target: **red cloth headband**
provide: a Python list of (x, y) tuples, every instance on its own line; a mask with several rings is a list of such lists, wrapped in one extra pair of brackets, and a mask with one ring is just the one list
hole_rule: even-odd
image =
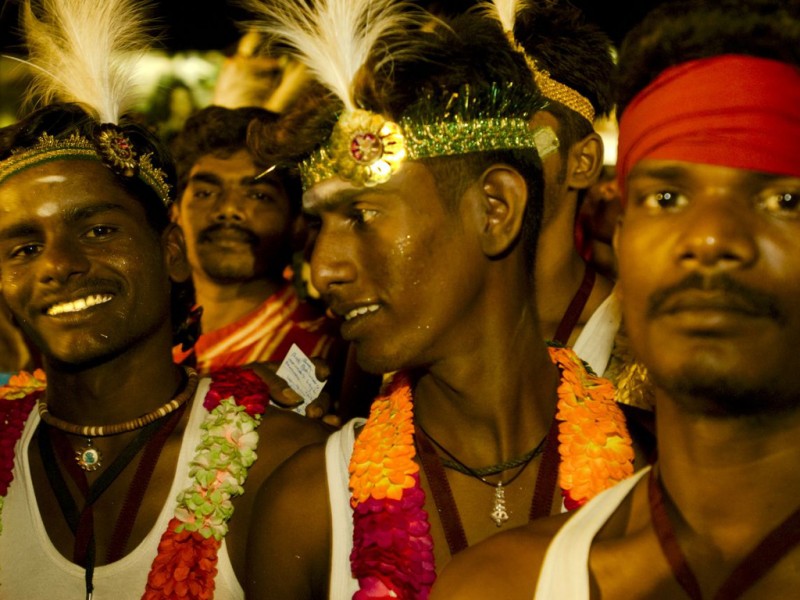
[(620, 189), (625, 199), (625, 183), (630, 170), (642, 159), (666, 159), (724, 166), (800, 177), (800, 69), (778, 61), (741, 55), (723, 55), (712, 58), (690, 61), (664, 71), (632, 100), (621, 117), (617, 169)]

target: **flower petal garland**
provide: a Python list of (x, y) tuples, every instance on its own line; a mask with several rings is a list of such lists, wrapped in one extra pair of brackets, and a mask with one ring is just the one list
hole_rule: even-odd
[[(143, 598), (147, 600), (165, 599), (208, 600), (213, 598), (218, 552), (228, 528), (227, 523), (233, 512), (232, 499), (242, 493), (248, 469), (257, 458), (255, 451), (258, 443), (257, 427), (269, 401), (269, 389), (253, 371), (228, 368), (215, 372), (203, 406), (209, 411), (202, 424), (203, 433), (188, 474), (194, 481), (179, 496), (175, 513), (160, 541), (157, 555), (152, 564)], [(3, 501), (13, 477), (14, 452), (28, 417), (46, 387), (44, 372), (38, 370), (32, 374), (23, 372), (11, 378), (7, 385), (0, 387), (0, 518), (2, 514)]]
[(158, 554), (152, 565), (143, 599), (213, 599), (218, 550), (228, 529), (227, 522), (233, 514), (232, 499), (242, 493), (248, 469), (255, 462), (258, 439), (257, 427), (269, 401), (269, 389), (251, 370), (227, 368), (215, 372), (203, 405), (209, 412), (201, 426), (204, 431), (188, 474), (194, 482), (179, 494), (175, 513), (160, 541)]
[[(374, 400), (368, 421), (356, 440), (349, 467), (354, 529), (353, 549), (350, 557), (352, 574), (359, 582), (359, 589), (353, 600), (401, 598), (405, 600), (426, 600), (436, 576), (432, 540), (428, 515), (424, 508), (425, 496), (419, 481), (419, 467), (415, 459), (412, 389), (407, 375), (398, 373), (383, 394)], [(626, 428), (624, 416), (614, 401), (614, 390), (611, 383), (590, 373), (573, 351), (562, 347), (549, 347), (551, 359), (559, 366), (562, 376), (558, 390), (557, 417), (559, 421), (560, 484), (567, 509), (576, 508), (601, 491), (633, 473), (632, 442)]]
[(559, 470), (559, 483), (567, 510), (574, 510), (602, 491), (633, 474), (633, 464), (634, 454), (631, 439), (627, 429), (624, 415), (614, 399), (614, 387), (609, 381), (589, 373), (580, 359), (573, 351), (562, 347), (550, 347), (551, 357), (561, 369), (562, 381), (558, 388), (558, 405), (556, 417), (559, 422), (559, 451), (561, 459)]
[(395, 377), (384, 395), (378, 397), (373, 402), (368, 423), (360, 433), (354, 449), (350, 465), (351, 504), (354, 510), (354, 546), (351, 555), (352, 573), (359, 581), (361, 590), (354, 595), (354, 600), (385, 598), (426, 599), (435, 578), (433, 545), (427, 513), (424, 509), (425, 495), (419, 484), (419, 467), (415, 460), (412, 389), (407, 378), (400, 374)]
[(13, 479), (13, 471), (15, 450), (16, 444), (21, 435), (28, 417), (39, 398), (43, 394), (46, 387), (46, 379), (43, 370), (36, 370), (33, 374), (25, 372), (12, 376), (6, 385), (0, 387), (0, 535), (2, 531), (2, 511), (8, 488)]

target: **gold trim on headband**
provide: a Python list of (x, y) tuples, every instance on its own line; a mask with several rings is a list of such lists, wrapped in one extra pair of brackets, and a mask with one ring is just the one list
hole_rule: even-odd
[(335, 126), (329, 143), (321, 147), (300, 163), (299, 167), (303, 188), (307, 189), (327, 179), (338, 176), (358, 186), (370, 186), (386, 182), (397, 170), (404, 159), (417, 159), (461, 155), (475, 152), (532, 148), (543, 158), (557, 150), (559, 143), (555, 132), (549, 127), (531, 127), (528, 119), (520, 117), (503, 117), (468, 120), (457, 119), (423, 124), (405, 117), (397, 124), (378, 114), (362, 110), (343, 113)]
[(525, 49), (516, 39), (511, 32), (506, 32), (510, 42), (517, 52), (523, 56), (534, 77), (535, 83), (544, 97), (552, 101), (558, 102), (577, 113), (593, 124), (595, 116), (595, 111), (590, 101), (576, 90), (552, 78), (548, 70), (539, 68), (537, 61), (530, 56)]
[(538, 68), (534, 60), (532, 70), (534, 75), (534, 79), (543, 96), (552, 101), (558, 102), (582, 116), (592, 124), (594, 121), (595, 111), (590, 101), (574, 89), (551, 78), (549, 72)]
[(58, 160), (98, 160), (116, 172), (127, 177), (136, 176), (147, 185), (154, 190), (165, 206), (170, 204), (170, 187), (166, 180), (166, 173), (152, 164), (152, 153), (143, 154), (138, 158), (129, 139), (118, 129), (110, 124), (100, 129), (96, 143), (76, 133), (71, 134), (67, 139), (58, 139), (47, 133), (42, 134), (35, 145), (12, 152), (11, 156), (0, 163), (0, 184), (12, 176), (28, 168), (43, 163)]

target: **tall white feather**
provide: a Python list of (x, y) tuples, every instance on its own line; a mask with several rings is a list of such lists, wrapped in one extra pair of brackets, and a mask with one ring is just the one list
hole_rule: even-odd
[(35, 17), (28, 0), (23, 7), (23, 20), (29, 52), (28, 64), (34, 68), (34, 82), (28, 94), (48, 103), (54, 100), (81, 103), (99, 122), (117, 123), (121, 115), (135, 106), (137, 95), (135, 76), (135, 63), (149, 47), (150, 38), (144, 13), (146, 3), (139, 0), (45, 0), (41, 2), (42, 10)]
[(340, 98), (347, 110), (356, 110), (352, 86), (354, 78), (376, 44), (394, 31), (402, 30), (420, 22), (420, 13), (412, 11), (409, 3), (396, 0), (315, 0), (312, 8), (303, 0), (266, 1), (262, 0), (244, 0), (245, 6), (261, 19), (256, 27), (268, 35), (284, 42), (310, 70), (314, 77)]
[(530, 5), (529, 0), (491, 0), (491, 2), (486, 2), (485, 10), (492, 16), (499, 20), (505, 32), (513, 33), (517, 14)]

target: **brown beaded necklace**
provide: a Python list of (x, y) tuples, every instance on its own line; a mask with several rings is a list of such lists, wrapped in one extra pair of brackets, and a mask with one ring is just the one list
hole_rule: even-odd
[(156, 409), (136, 418), (116, 424), (95, 426), (77, 425), (63, 420), (50, 413), (46, 402), (40, 400), (37, 407), (40, 419), (48, 425), (61, 431), (86, 438), (86, 445), (79, 448), (75, 453), (75, 460), (84, 471), (95, 471), (102, 465), (102, 453), (93, 445), (92, 438), (116, 435), (140, 429), (158, 420), (175, 411), (186, 403), (195, 393), (199, 379), (196, 370), (184, 366), (187, 382), (182, 391), (168, 402)]

